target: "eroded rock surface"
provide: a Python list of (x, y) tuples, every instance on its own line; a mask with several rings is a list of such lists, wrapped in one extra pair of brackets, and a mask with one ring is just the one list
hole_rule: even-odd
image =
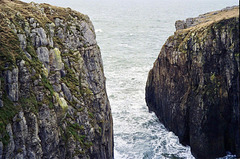
[(113, 158), (113, 132), (111, 110), (106, 92), (105, 84), (105, 80), (100, 50), (97, 44), (93, 25), (87, 16), (67, 8), (54, 7), (47, 4), (25, 3), (20, 1), (0, 0), (0, 92), (0, 159), (17, 158), (31, 159), (38, 158), (82, 158), (80, 159), (89, 158), (108, 159)]
[(181, 143), (189, 145), (194, 156), (200, 159), (210, 159), (226, 155), (227, 150), (240, 157), (240, 126), (239, 85), (239, 13), (238, 6), (213, 13), (207, 20), (202, 22), (193, 27), (176, 31), (174, 35), (169, 37), (162, 49), (149, 74), (146, 87), (146, 101), (150, 111), (154, 111), (162, 123), (179, 137)]
[(179, 30), (189, 28), (195, 26), (199, 24), (208, 22), (212, 21), (214, 17), (218, 17), (221, 18), (221, 15), (227, 17), (226, 13), (230, 14), (231, 17), (231, 12), (237, 8), (239, 6), (233, 6), (231, 7), (227, 7), (219, 11), (207, 12), (209, 13), (202, 14), (195, 18), (188, 18), (185, 20), (179, 20), (175, 22), (175, 26), (176, 30)]

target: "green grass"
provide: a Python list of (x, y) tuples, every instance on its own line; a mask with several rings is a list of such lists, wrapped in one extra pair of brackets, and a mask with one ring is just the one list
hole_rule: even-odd
[(38, 103), (36, 99), (36, 97), (32, 92), (31, 96), (26, 98), (24, 97), (20, 99), (19, 98), (19, 102), (24, 110), (29, 110), (34, 113), (37, 114), (38, 112)]
[(41, 73), (42, 81), (43, 86), (49, 90), (52, 97), (54, 95), (54, 91), (53, 87), (50, 83), (48, 79), (44, 74), (43, 72)]
[(88, 112), (89, 117), (93, 119), (94, 117), (94, 116), (92, 112)]
[(76, 123), (72, 124), (69, 123), (68, 127), (67, 125), (67, 134), (68, 138), (71, 136), (73, 136), (75, 140), (79, 141), (82, 146), (84, 143), (84, 139), (87, 137), (84, 135), (80, 135), (79, 132), (85, 129), (84, 128), (83, 126), (80, 126)]

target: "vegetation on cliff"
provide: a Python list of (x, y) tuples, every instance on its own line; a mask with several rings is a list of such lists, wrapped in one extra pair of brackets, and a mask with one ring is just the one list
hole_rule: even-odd
[(153, 68), (149, 73), (146, 89), (146, 101), (150, 110), (154, 111), (160, 120), (167, 128), (175, 133), (183, 144), (190, 145), (193, 155), (197, 158), (214, 158), (226, 155), (226, 151), (229, 151), (240, 156), (240, 134), (239, 77), (239, 7), (234, 7), (220, 11), (208, 13), (196, 18), (191, 18), (192, 24), (186, 24), (185, 22), (177, 22), (176, 25), (177, 30), (174, 35), (168, 38), (154, 64)]
[(0, 0), (0, 158), (50, 158), (54, 157), (61, 158), (113, 158), (113, 139), (111, 111), (106, 92), (105, 85), (105, 80), (102, 63), (101, 54), (95, 39), (94, 27), (87, 16), (67, 8), (54, 7), (47, 4), (26, 3), (16, 0)]

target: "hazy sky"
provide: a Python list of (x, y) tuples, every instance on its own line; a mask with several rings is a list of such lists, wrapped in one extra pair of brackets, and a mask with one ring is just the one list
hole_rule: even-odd
[[(48, 4), (64, 7), (69, 7), (73, 9), (89, 15), (90, 17), (94, 17), (94, 15), (93, 15), (96, 11), (96, 5), (99, 10), (99, 12), (104, 12), (104, 9), (109, 8), (110, 8), (115, 5), (119, 6), (118, 9), (121, 9), (125, 7), (129, 7), (133, 8), (138, 5), (149, 7), (151, 11), (151, 7), (155, 6), (155, 10), (158, 6), (160, 10), (161, 9), (163, 8), (165, 9), (170, 7), (172, 8), (176, 8), (176, 11), (181, 11), (177, 14), (182, 14), (182, 15), (178, 17), (182, 17), (184, 19), (188, 17), (197, 16), (201, 13), (202, 14), (211, 11), (215, 10), (219, 10), (228, 6), (239, 5), (239, 1), (237, 0), (22, 0), (25, 2), (31, 2), (33, 1), (37, 3), (50, 3)], [(188, 10), (188, 15), (184, 15), (184, 9), (185, 9), (187, 8), (192, 11), (192, 15), (189, 15), (189, 11)], [(208, 9), (210, 8), (211, 10)]]

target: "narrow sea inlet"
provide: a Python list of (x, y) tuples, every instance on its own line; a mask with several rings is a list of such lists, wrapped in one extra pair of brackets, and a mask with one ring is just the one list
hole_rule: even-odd
[[(145, 101), (145, 86), (148, 73), (159, 53), (162, 46), (168, 37), (174, 33), (175, 29), (174, 24), (176, 20), (181, 20), (211, 11), (215, 10), (219, 10), (228, 6), (238, 5), (237, 0), (198, 0), (194, 1), (188, 0), (160, 0), (150, 0), (146, 1), (142, 0), (71, 0), (66, 1), (62, 0), (57, 1), (51, 0), (47, 1), (41, 0), (34, 0), (38, 3), (44, 2), (63, 7), (69, 7), (89, 16), (94, 25), (98, 44), (101, 49), (105, 74), (107, 81), (107, 91), (112, 109), (114, 128), (114, 154), (116, 159), (137, 159), (142, 158), (146, 159), (175, 158), (185, 158), (189, 159), (194, 158), (191, 153), (190, 148), (180, 144), (177, 136), (166, 130), (153, 113), (149, 113)], [(31, 0), (25, 0), (27, 3)]]

